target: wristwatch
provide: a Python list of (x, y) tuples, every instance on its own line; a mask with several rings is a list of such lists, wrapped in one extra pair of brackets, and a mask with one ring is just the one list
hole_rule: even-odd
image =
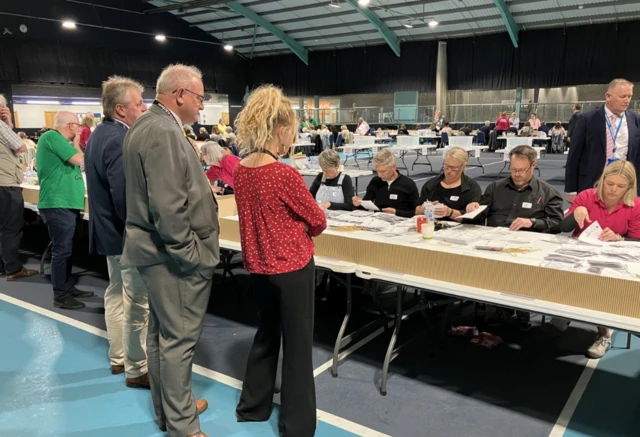
[(531, 224), (532, 222), (532, 227), (535, 227), (537, 220), (536, 218), (530, 218)]

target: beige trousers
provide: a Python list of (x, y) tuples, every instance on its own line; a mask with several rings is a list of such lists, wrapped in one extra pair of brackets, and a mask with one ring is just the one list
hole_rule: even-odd
[(120, 256), (108, 256), (107, 260), (110, 282), (104, 296), (105, 318), (109, 343), (109, 359), (111, 365), (124, 365), (126, 378), (135, 378), (147, 373), (147, 364), (146, 345), (149, 310), (148, 301), (148, 289), (143, 281), (137, 268), (124, 266), (120, 262)]

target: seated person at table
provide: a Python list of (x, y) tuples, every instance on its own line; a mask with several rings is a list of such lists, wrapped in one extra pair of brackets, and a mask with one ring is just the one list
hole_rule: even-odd
[(518, 136), (524, 137), (528, 137), (532, 135), (533, 134), (533, 130), (531, 127), (530, 122), (526, 121), (523, 127), (518, 134)]
[(444, 211), (438, 211), (437, 217), (442, 217), (446, 220), (454, 219), (465, 213), (466, 205), (480, 201), (482, 193), (479, 184), (473, 179), (464, 174), (468, 160), (468, 153), (461, 147), (452, 147), (445, 152), (444, 158), (443, 173), (436, 177), (430, 179), (423, 185), (415, 212), (416, 216), (424, 214), (424, 203), (428, 201), (432, 203), (444, 205)]
[[(511, 150), (509, 155), (511, 176), (492, 183), (488, 186), (480, 202), (475, 202), (467, 205), (467, 212), (471, 212), (483, 205), (488, 205), (480, 216), (486, 217), (488, 226), (497, 227), (509, 227), (511, 231), (525, 230), (539, 232), (558, 232), (563, 216), (563, 200), (559, 192), (549, 184), (534, 177), (537, 155), (536, 151), (531, 146), (517, 146)], [(503, 308), (496, 308), (496, 313), (486, 322), (490, 326), (501, 326), (508, 316)], [(523, 331), (529, 330), (531, 325), (529, 312), (517, 311), (519, 329)]]
[(222, 181), (221, 185), (212, 187), (213, 192), (217, 194), (232, 194), (234, 185), (233, 180), (233, 171), (240, 161), (240, 158), (231, 154), (218, 144), (212, 141), (208, 141), (202, 147), (202, 157), (206, 164), (210, 166), (206, 173), (207, 177), (212, 184), (220, 180)]
[[(583, 191), (577, 195), (561, 225), (561, 230), (567, 232), (573, 231), (573, 237), (577, 237), (594, 222), (598, 222), (603, 231), (599, 238), (603, 241), (611, 242), (620, 241), (627, 239), (636, 240), (640, 239), (640, 198), (636, 197), (637, 189), (636, 169), (630, 162), (623, 160), (617, 160), (605, 168), (595, 188)], [(611, 346), (612, 330), (599, 326), (596, 340), (588, 350), (587, 355), (591, 358), (602, 358)], [(551, 323), (562, 332), (566, 329), (570, 322), (557, 318), (552, 318)]]
[(407, 129), (405, 124), (402, 124), (398, 130), (397, 133), (397, 135), (409, 135), (408, 129)]
[(467, 136), (471, 134), (471, 129), (468, 124), (464, 124), (462, 128), (458, 131), (458, 135), (463, 135)]
[(366, 193), (363, 199), (357, 196), (353, 196), (353, 205), (362, 209), (362, 200), (370, 200), (383, 212), (396, 215), (402, 217), (413, 217), (419, 196), (418, 190), (414, 181), (408, 177), (401, 174), (397, 171), (396, 160), (390, 149), (383, 149), (374, 155), (373, 162), (378, 175), (372, 178), (367, 188)]
[(340, 172), (340, 158), (338, 152), (328, 149), (319, 154), (318, 161), (322, 171), (315, 179), (310, 188), (310, 192), (323, 209), (352, 211), (353, 207), (352, 199), (354, 195), (353, 185), (350, 176)]

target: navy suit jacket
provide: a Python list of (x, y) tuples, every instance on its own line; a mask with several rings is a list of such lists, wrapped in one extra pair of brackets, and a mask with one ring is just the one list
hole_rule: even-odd
[(90, 137), (85, 152), (85, 167), (89, 205), (89, 246), (90, 253), (96, 253), (107, 256), (118, 255), (122, 254), (126, 214), (125, 181), (123, 159), (123, 144), (127, 129), (121, 124), (109, 118), (105, 118), (103, 122), (96, 128)]
[[(572, 128), (570, 147), (566, 165), (565, 178), (565, 192), (569, 193), (574, 192), (578, 193), (586, 189), (593, 188), (600, 177), (606, 164), (606, 126), (604, 106), (594, 110), (578, 115)], [(635, 165), (637, 173), (640, 166), (640, 117), (632, 111), (626, 110), (625, 115), (627, 120), (629, 144), (627, 160)]]

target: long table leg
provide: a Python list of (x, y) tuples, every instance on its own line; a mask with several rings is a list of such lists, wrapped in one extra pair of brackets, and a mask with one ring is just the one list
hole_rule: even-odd
[(506, 167), (508, 163), (509, 162), (505, 161), (503, 166), (498, 175), (498, 177), (499, 179), (502, 172)]
[(386, 396), (387, 392), (387, 382), (389, 366), (395, 349), (395, 345), (398, 339), (400, 333), (401, 323), (403, 315), (402, 306), (403, 308), (404, 295), (405, 289), (401, 286), (397, 286), (397, 296), (394, 331), (390, 340), (388, 348), (386, 353), (382, 371), (380, 391), (381, 395)]
[(350, 317), (352, 309), (352, 295), (351, 274), (347, 274), (346, 283), (347, 305), (346, 313), (344, 318), (340, 329), (334, 346), (333, 357), (333, 361), (331, 371), (333, 377), (338, 377), (338, 358), (340, 350), (342, 346), (342, 342)]

